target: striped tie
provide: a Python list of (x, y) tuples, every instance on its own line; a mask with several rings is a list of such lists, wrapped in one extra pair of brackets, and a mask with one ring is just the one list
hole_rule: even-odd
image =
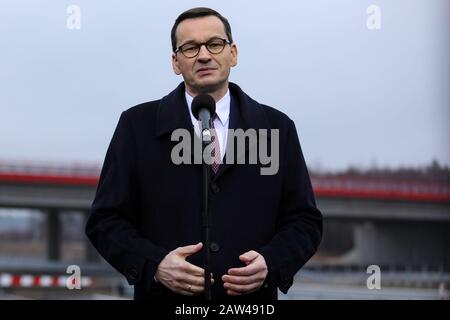
[(214, 121), (217, 117), (217, 114), (214, 114), (211, 121), (212, 134), (211, 139), (212, 148), (211, 155), (213, 161), (212, 162), (211, 167), (214, 173), (215, 173), (219, 170), (221, 159), (220, 152), (220, 148), (218, 139), (216, 139), (216, 132), (214, 128)]

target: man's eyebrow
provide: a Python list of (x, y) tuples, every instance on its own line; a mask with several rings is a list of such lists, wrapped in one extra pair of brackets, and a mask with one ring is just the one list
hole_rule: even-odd
[[(191, 44), (196, 43), (194, 44), (200, 43), (192, 39), (189, 39), (179, 46), (180, 47), (186, 44)], [(225, 39), (227, 38), (220, 35), (215, 35), (211, 37), (205, 42), (207, 42), (213, 39)]]
[(196, 43), (196, 41), (194, 40), (187, 40), (187, 41), (180, 45), (179, 47), (180, 47), (186, 44)]

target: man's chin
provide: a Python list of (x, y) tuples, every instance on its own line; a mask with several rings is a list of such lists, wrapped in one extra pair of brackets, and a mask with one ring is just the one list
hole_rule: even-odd
[(216, 81), (210, 80), (212, 81), (202, 81), (197, 83), (196, 86), (196, 90), (200, 93), (211, 93), (216, 91), (222, 88), (222, 87), (226, 81), (220, 81), (214, 80)]

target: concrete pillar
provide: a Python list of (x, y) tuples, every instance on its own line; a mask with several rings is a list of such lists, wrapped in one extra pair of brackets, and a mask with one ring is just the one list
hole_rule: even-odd
[(59, 211), (56, 209), (50, 209), (47, 215), (47, 257), (49, 260), (56, 261), (60, 260), (61, 256), (61, 246), (62, 242), (61, 233), (61, 227)]
[(86, 211), (82, 214), (84, 214), (84, 222), (82, 231), (84, 235), (83, 240), (84, 238), (84, 244), (85, 260), (88, 262), (98, 262), (101, 260), (98, 252), (92, 244), (89, 239), (85, 234), (85, 229), (86, 223), (90, 215), (90, 211)]
[(449, 224), (444, 223), (407, 221), (373, 221), (363, 223), (356, 227), (355, 232), (355, 248), (357, 252), (357, 260), (359, 264), (364, 265), (372, 264), (394, 266), (414, 269), (419, 270), (424, 268), (437, 270), (441, 265), (448, 268), (448, 244), (450, 240), (449, 228)]

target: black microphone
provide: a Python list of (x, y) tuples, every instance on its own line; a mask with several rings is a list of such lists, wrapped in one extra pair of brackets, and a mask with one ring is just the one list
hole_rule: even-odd
[(206, 94), (201, 94), (194, 97), (192, 102), (191, 109), (194, 116), (197, 120), (201, 121), (201, 126), (202, 126), (201, 130), (203, 133), (205, 129), (210, 129), (210, 121), (211, 117), (215, 114), (216, 104), (214, 99), (210, 95)]
[[(202, 240), (204, 245), (203, 249), (204, 253), (203, 261), (205, 273), (204, 284), (204, 296), (206, 300), (211, 300), (211, 281), (209, 276), (211, 268), (210, 245), (210, 210), (208, 206), (208, 198), (210, 181), (209, 170), (209, 165), (207, 165), (205, 161), (202, 161), (202, 231)], [(216, 104), (214, 99), (210, 95), (204, 94), (200, 94), (193, 99), (191, 107), (194, 117), (201, 122), (201, 132), (203, 149), (211, 142), (210, 123), (211, 117), (215, 114)]]

